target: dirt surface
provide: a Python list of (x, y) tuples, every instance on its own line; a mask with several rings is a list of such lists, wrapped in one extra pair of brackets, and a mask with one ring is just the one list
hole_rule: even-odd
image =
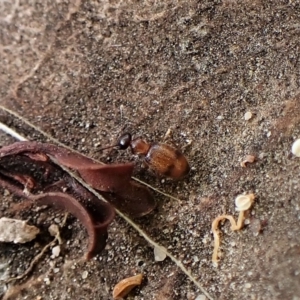
[[(64, 144), (103, 162), (136, 161), (136, 176), (156, 188), (181, 200), (175, 200), (154, 192), (158, 206), (154, 213), (135, 221), (151, 238), (165, 247), (188, 269), (213, 299), (300, 299), (300, 240), (299, 159), (290, 154), (292, 142), (300, 136), (300, 61), (300, 1), (294, 1), (78, 1), (57, 1), (16, 0), (0, 2), (0, 104), (13, 111)], [(168, 258), (161, 262), (154, 262), (153, 247), (118, 215), (109, 228), (109, 238), (105, 250), (89, 262), (80, 261), (88, 242), (86, 232), (75, 218), (69, 217), (61, 232), (63, 240), (59, 257), (51, 259), (51, 251), (47, 251), (29, 276), (21, 281), (0, 285), (0, 294), (6, 299), (112, 299), (112, 289), (119, 280), (138, 273), (146, 275), (143, 284), (129, 295), (127, 299), (193, 300), (204, 293)], [(129, 153), (113, 150), (95, 152), (102, 145), (113, 144), (122, 131), (129, 131), (151, 142), (165, 142), (181, 149), (188, 158), (192, 168), (188, 178), (177, 182), (158, 178), (141, 167), (141, 162)], [(60, 211), (36, 208), (15, 213), (11, 208), (19, 200), (5, 190), (1, 190), (0, 216), (22, 218), (40, 227), (43, 233), (36, 241), (22, 245), (0, 244), (0, 279), (22, 274), (33, 258), (52, 239), (46, 229), (53, 223), (61, 224), (64, 216)], [(241, 231), (232, 233), (227, 222), (222, 227), (222, 257), (218, 269), (213, 266), (211, 260), (213, 245), (211, 221), (223, 212), (237, 216), (234, 207), (235, 196), (245, 192), (254, 192), (257, 196), (246, 226)], [(15, 116), (0, 109), (0, 120), (30, 140), (47, 141), (46, 137)], [(257, 156), (256, 162), (242, 169), (240, 162), (248, 153)], [(1, 146), (16, 140), (0, 133)], [(244, 115), (247, 111), (252, 113), (252, 118), (246, 122)]]

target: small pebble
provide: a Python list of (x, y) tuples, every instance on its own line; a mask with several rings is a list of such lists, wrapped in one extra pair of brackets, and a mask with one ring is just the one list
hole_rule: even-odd
[(58, 225), (54, 224), (53, 224), (49, 226), (48, 231), (49, 232), (51, 236), (55, 236), (59, 233), (59, 229)]
[(9, 190), (5, 189), (4, 190), (3, 195), (5, 196), (9, 196), (10, 194)]
[(252, 231), (254, 236), (258, 236), (259, 234), (262, 230), (262, 225), (260, 220), (256, 218), (253, 218), (251, 221), (250, 226), (250, 230)]
[(199, 257), (198, 256), (194, 256), (193, 258), (194, 262), (199, 262)]
[(300, 139), (298, 139), (295, 141), (294, 142), (292, 146), (292, 152), (295, 156), (300, 157)]
[(54, 268), (53, 271), (54, 273), (58, 273), (60, 269), (58, 268)]
[(246, 289), (250, 289), (252, 285), (250, 283), (246, 283), (245, 286)]
[(252, 113), (249, 111), (245, 113), (244, 118), (247, 122), (249, 120), (252, 118)]
[(245, 219), (244, 223), (245, 225), (249, 225), (250, 223), (250, 219)]
[(88, 271), (84, 271), (82, 274), (82, 279), (86, 279), (88, 276)]
[(155, 261), (163, 261), (166, 257), (166, 252), (165, 254), (166, 248), (162, 247), (155, 247), (154, 249), (154, 253)]
[(198, 295), (195, 300), (206, 300), (207, 299), (205, 295)]
[(52, 248), (52, 257), (54, 258), (59, 256), (60, 252), (60, 246), (59, 245)]
[(44, 277), (44, 281), (46, 285), (50, 285), (50, 280), (47, 276), (45, 279)]
[(0, 242), (5, 242), (24, 243), (28, 242), (36, 238), (36, 235), (40, 232), (39, 228), (38, 228), (34, 226), (28, 225), (26, 221), (20, 220), (3, 217), (1, 218), (0, 219)]

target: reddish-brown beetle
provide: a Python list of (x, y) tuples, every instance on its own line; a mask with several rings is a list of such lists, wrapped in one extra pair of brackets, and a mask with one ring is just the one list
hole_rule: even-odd
[[(119, 139), (117, 144), (111, 147), (119, 147), (119, 149), (124, 150), (130, 147), (133, 154), (141, 155), (144, 156), (144, 161), (147, 166), (158, 175), (168, 177), (177, 180), (182, 178), (187, 175), (190, 169), (188, 162), (184, 155), (178, 150), (166, 144), (157, 143), (149, 144), (141, 138), (132, 139), (131, 133), (124, 133)], [(110, 147), (106, 147), (105, 149)]]

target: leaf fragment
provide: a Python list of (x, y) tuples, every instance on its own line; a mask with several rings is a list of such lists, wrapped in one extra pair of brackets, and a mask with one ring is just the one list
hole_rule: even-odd
[(142, 273), (122, 280), (118, 283), (117, 283), (113, 290), (113, 298), (115, 299), (119, 299), (124, 297), (129, 294), (130, 291), (135, 287), (141, 285), (143, 277)]

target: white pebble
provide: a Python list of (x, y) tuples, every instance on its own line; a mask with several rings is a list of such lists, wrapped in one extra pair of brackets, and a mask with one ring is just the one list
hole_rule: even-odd
[(53, 224), (49, 226), (48, 231), (49, 232), (51, 236), (55, 236), (59, 233), (59, 229), (58, 225), (54, 224)]
[(88, 271), (84, 271), (82, 274), (82, 279), (86, 279), (88, 276)]
[(166, 248), (162, 247), (155, 247), (154, 250), (154, 255), (155, 261), (163, 261), (166, 257)]
[(294, 142), (292, 146), (292, 152), (295, 156), (300, 157), (300, 139), (298, 139), (295, 141)]
[(198, 295), (195, 300), (206, 300), (206, 296), (204, 295)]
[(250, 289), (252, 285), (250, 283), (246, 283), (245, 286), (246, 289)]
[(249, 111), (245, 113), (244, 118), (247, 122), (249, 120), (252, 118), (252, 113)]
[(60, 246), (59, 245), (52, 248), (52, 257), (54, 258), (59, 256), (60, 252)]
[(24, 243), (28, 242), (34, 239), (35, 239), (36, 236), (40, 231), (37, 227), (29, 225), (28, 225), (26, 221), (21, 220), (2, 217), (0, 220), (0, 242), (5, 242)]

